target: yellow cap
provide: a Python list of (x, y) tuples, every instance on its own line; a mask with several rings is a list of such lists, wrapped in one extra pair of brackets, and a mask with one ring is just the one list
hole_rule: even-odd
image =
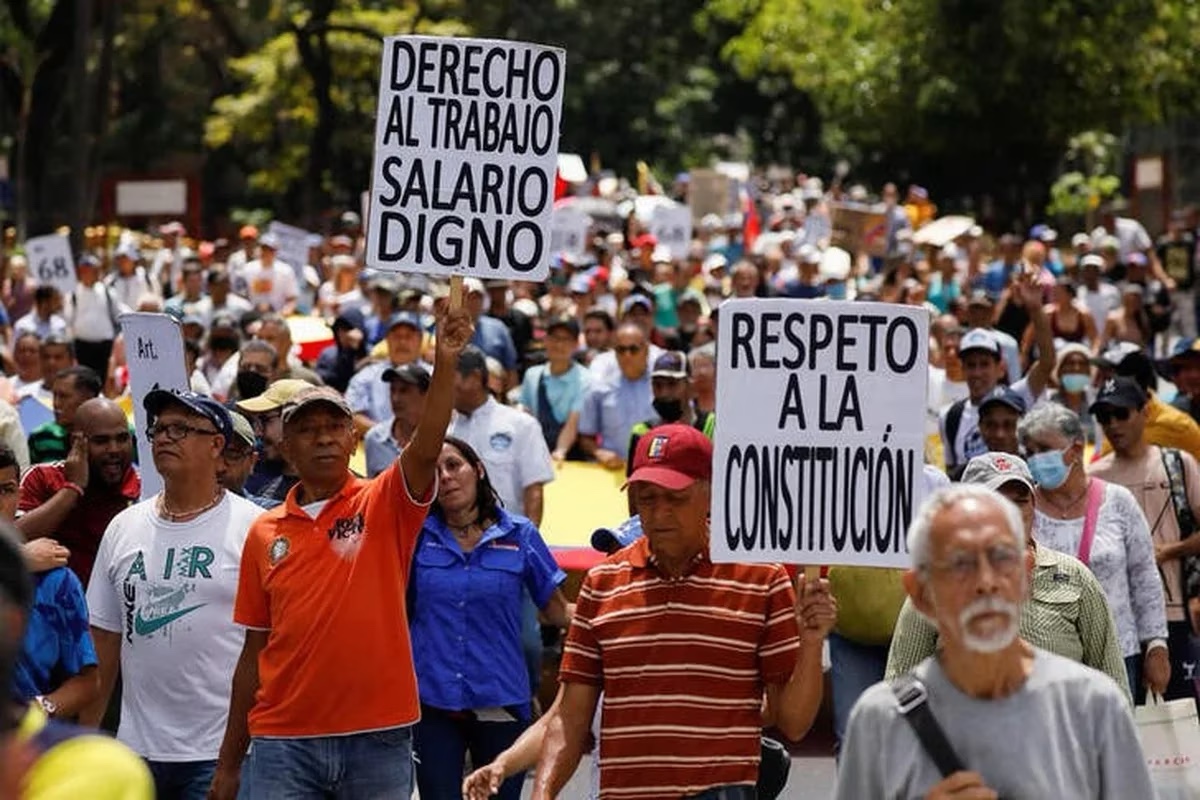
[(276, 410), (291, 402), (300, 391), (311, 388), (311, 384), (305, 381), (296, 379), (280, 379), (271, 384), (261, 396), (236, 402), (237, 408), (248, 413), (257, 414)]

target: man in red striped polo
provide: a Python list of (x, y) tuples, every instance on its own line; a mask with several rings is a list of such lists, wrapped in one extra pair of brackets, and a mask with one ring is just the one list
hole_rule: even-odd
[(822, 692), (821, 644), (835, 622), (836, 608), (825, 581), (806, 586), (800, 578), (800, 601), (782, 565), (713, 564), (708, 557), (712, 444), (691, 425), (673, 424), (652, 429), (638, 443), (628, 487), (639, 511), (645, 536), (592, 569), (585, 579), (565, 646), (560, 676), (563, 687), (560, 709), (547, 726), (533, 798), (555, 798), (575, 770), (589, 740), (589, 726), (603, 690), (599, 753), (601, 800), (663, 800), (668, 797), (696, 800), (752, 800), (758, 769), (761, 727), (772, 724), (792, 740), (805, 735), (817, 712)]

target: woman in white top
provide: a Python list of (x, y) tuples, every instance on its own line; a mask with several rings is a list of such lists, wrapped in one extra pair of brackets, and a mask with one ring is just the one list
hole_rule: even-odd
[[(1087, 478), (1084, 465), (1085, 436), (1079, 416), (1056, 402), (1038, 404), (1018, 424), (1018, 436), (1037, 487), (1037, 505), (1034, 534), (1039, 543), (1077, 558), (1093, 571), (1105, 593), (1115, 621), (1132, 691), (1137, 696), (1144, 685), (1159, 694), (1166, 688), (1170, 674), (1167, 647), (1165, 599), (1148, 524), (1134, 496), (1123, 486)], [(1098, 501), (1094, 515), (1088, 515), (1093, 493)], [(1095, 520), (1089, 527), (1089, 516)]]

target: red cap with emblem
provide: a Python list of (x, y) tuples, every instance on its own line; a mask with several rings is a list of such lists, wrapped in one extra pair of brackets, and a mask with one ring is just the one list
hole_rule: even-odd
[(641, 482), (652, 483), (671, 490), (682, 490), (698, 480), (709, 481), (712, 475), (713, 450), (711, 441), (700, 431), (688, 424), (669, 424), (654, 428), (640, 437), (633, 459), (633, 470), (626, 484)]

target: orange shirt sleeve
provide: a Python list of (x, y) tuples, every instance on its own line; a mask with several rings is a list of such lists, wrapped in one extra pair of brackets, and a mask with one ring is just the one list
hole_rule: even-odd
[(776, 567), (771, 579), (767, 600), (765, 633), (760, 644), (758, 653), (760, 674), (767, 685), (776, 685), (787, 683), (794, 669), (799, 649), (799, 630), (795, 612), (796, 593), (783, 567)]
[(266, 529), (261, 522), (256, 522), (251, 528), (242, 551), (237, 590), (234, 607), (234, 622), (249, 628), (267, 630), (271, 628), (269, 601), (265, 588), (267, 546), (265, 533)]

